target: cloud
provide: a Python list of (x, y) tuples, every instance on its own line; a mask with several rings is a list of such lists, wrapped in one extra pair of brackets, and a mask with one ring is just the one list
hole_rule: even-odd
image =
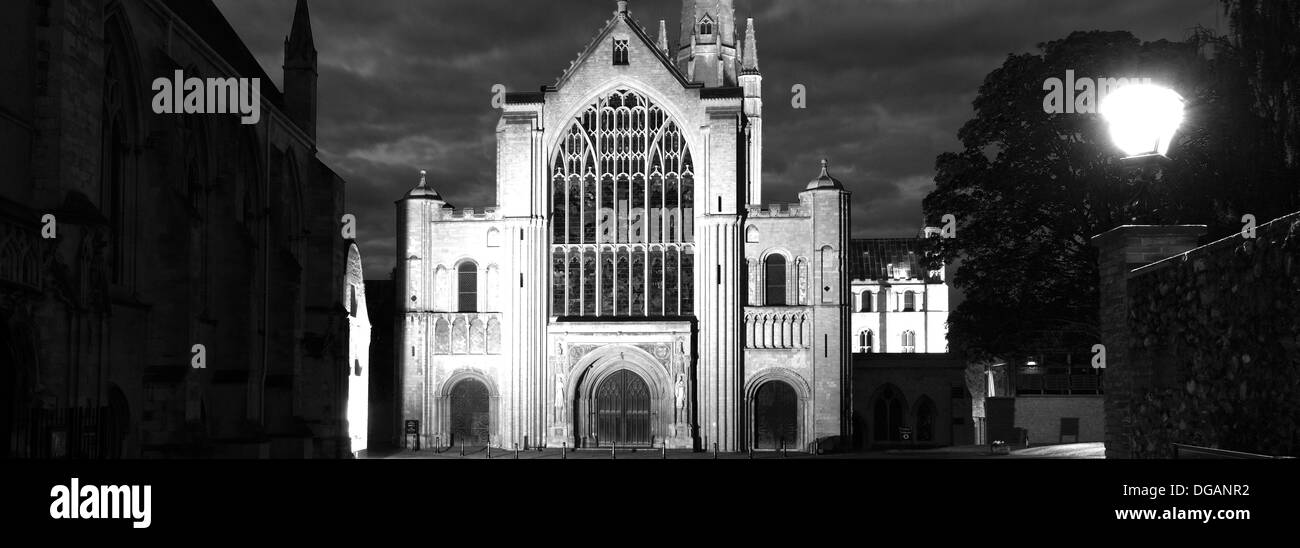
[[(921, 221), (920, 201), (931, 188), (935, 156), (957, 148), (956, 131), (973, 114), (970, 105), (983, 78), (1010, 54), (1035, 51), (1038, 43), (1065, 37), (1073, 30), (1129, 30), (1143, 40), (1184, 39), (1197, 24), (1225, 31), (1218, 0), (873, 0), (735, 0), (737, 18), (755, 17), (764, 82), (764, 197), (768, 202), (792, 202), (828, 156), (833, 174), (853, 192), (852, 227), (857, 236), (915, 235)], [(395, 201), (416, 182), (418, 169), (428, 169), (431, 184), (456, 206), (484, 206), (494, 201), (496, 112), (490, 105), (492, 85), (499, 83), (512, 90), (531, 90), (554, 81), (613, 13), (614, 0), (555, 0), (544, 2), (493, 0), (440, 0), (436, 2), (311, 0), (310, 7), (320, 63), (318, 135), (322, 158), (347, 180), (347, 209), (357, 215), (367, 277), (386, 278), (394, 262)], [(272, 78), (279, 80), (283, 41), (290, 28), (294, 1), (215, 0)], [(671, 43), (677, 43), (681, 0), (633, 0), (629, 6), (637, 20), (655, 34), (658, 19), (666, 19)], [(791, 109), (789, 89), (797, 82), (807, 87), (808, 109)]]

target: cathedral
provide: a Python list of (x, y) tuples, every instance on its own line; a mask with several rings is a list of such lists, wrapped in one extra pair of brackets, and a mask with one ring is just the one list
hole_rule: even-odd
[(497, 129), (496, 204), (461, 209), (448, 204), (425, 177), (398, 202), (397, 335), (401, 419), (430, 445), (489, 445), (502, 448), (643, 447), (724, 451), (811, 450), (835, 446), (851, 436), (853, 363), (850, 316), (856, 310), (850, 286), (849, 194), (824, 160), (794, 203), (764, 204), (762, 173), (762, 78), (753, 19), (738, 23), (731, 0), (683, 0), (679, 40), (671, 47), (663, 20), (655, 36), (633, 19), (625, 1), (556, 82), (536, 92), (507, 93)]
[[(347, 457), (366, 448), (369, 330), (359, 248), (340, 232), (346, 182), (317, 156), (317, 54), (307, 1), (297, 0), (292, 20), (283, 21), (282, 86), (277, 86), (211, 0), (50, 0), (0, 3), (0, 30), (8, 49), (0, 58), (0, 173), (0, 320), (0, 459)], [(261, 119), (247, 125), (231, 114), (164, 114), (151, 110), (151, 81), (178, 72), (210, 78), (257, 78), (261, 83)]]

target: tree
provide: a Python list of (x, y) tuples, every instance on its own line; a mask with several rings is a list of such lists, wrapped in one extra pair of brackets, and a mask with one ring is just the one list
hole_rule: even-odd
[[(1097, 286), (1096, 253), (1089, 238), (1121, 224), (1208, 224), (1213, 235), (1239, 231), (1244, 212), (1264, 221), (1297, 209), (1293, 179), (1279, 177), (1285, 170), (1276, 154), (1260, 157), (1261, 150), (1275, 150), (1265, 121), (1250, 110), (1250, 93), (1236, 55), (1229, 49), (1211, 59), (1199, 53), (1209, 39), (1202, 33), (1188, 42), (1142, 42), (1127, 32), (1090, 31), (1040, 45), (1041, 53), (1012, 55), (984, 81), (973, 104), (975, 115), (957, 133), (964, 150), (941, 154), (936, 161), (936, 188), (922, 204), (929, 223), (940, 224), (945, 214), (957, 217), (957, 238), (929, 240), (944, 260), (961, 262), (952, 282), (966, 297), (950, 315), (950, 345), (977, 360), (993, 356), (1011, 360), (1052, 349), (1084, 357), (1097, 339)], [(1044, 112), (1044, 81), (1064, 77), (1068, 69), (1080, 77), (1145, 77), (1179, 91), (1189, 102), (1187, 120), (1170, 152), (1171, 160), (1159, 169), (1138, 170), (1122, 162), (1099, 115)]]
[(1234, 38), (1233, 43), (1243, 67), (1248, 67), (1249, 80), (1254, 99), (1253, 110), (1268, 120), (1283, 148), (1282, 152), (1289, 168), (1300, 166), (1300, 29), (1300, 4), (1292, 0), (1223, 0), (1225, 11), (1231, 22)]

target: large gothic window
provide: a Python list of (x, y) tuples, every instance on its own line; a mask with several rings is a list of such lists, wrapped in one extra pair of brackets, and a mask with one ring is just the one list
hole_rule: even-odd
[(605, 96), (578, 115), (564, 133), (552, 159), (552, 313), (561, 316), (634, 316), (665, 317), (693, 315), (693, 160), (680, 127), (662, 109), (637, 92), (622, 89)]

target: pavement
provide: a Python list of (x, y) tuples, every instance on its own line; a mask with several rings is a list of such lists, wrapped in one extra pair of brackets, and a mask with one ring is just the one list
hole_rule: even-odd
[[(752, 453), (720, 453), (715, 458), (728, 460), (763, 459), (1001, 459), (1097, 459), (1104, 458), (1104, 445), (1099, 442), (1034, 446), (1016, 449), (1007, 454), (992, 454), (987, 446), (957, 446), (928, 449), (868, 451), (814, 455), (800, 452), (758, 451)], [(620, 449), (612, 456), (609, 449), (588, 449), (564, 451), (558, 448), (517, 452), (495, 448), (466, 447), (463, 457), (459, 448), (438, 450), (426, 449), (418, 451), (378, 448), (364, 452), (362, 459), (506, 459), (537, 460), (583, 459), (591, 460), (630, 459), (652, 460), (657, 459), (714, 459), (715, 455), (709, 452), (696, 452), (688, 450), (632, 449)]]

